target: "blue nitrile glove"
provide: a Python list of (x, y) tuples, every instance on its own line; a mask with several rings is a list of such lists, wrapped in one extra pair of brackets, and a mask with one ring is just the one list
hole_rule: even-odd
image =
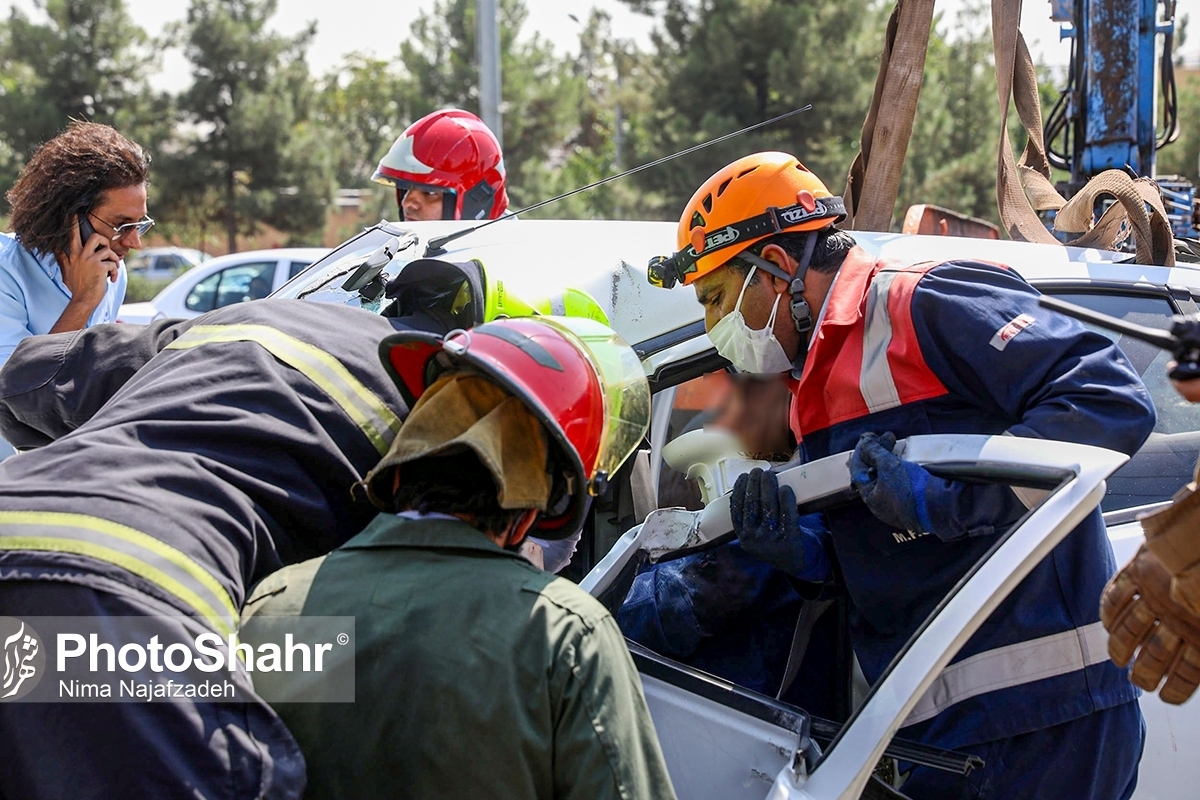
[(800, 516), (794, 490), (790, 487), (780, 487), (775, 473), (756, 468), (750, 472), (739, 476), (732, 492), (730, 506), (734, 529), (744, 550), (756, 558), (801, 580), (819, 582), (828, 579), (832, 570), (824, 547), (829, 534), (820, 514)]
[(852, 484), (870, 511), (880, 520), (912, 533), (928, 533), (932, 531), (926, 496), (926, 487), (931, 476), (925, 469), (914, 463), (901, 459), (892, 452), (896, 443), (895, 434), (888, 432), (881, 436), (873, 433), (862, 434), (851, 457), (850, 466)]

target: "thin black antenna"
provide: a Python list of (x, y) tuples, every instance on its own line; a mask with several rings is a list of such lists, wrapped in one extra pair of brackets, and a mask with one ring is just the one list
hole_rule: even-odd
[(607, 177), (516, 211), (507, 213), (498, 218), (486, 221), (478, 225), (432, 239), (428, 242), (424, 257), (431, 257), (445, 253), (444, 246), (453, 241), (495, 223), (545, 206), (602, 185), (690, 154), (708, 147), (772, 124), (812, 109), (810, 104), (779, 115), (660, 158), (653, 161)]

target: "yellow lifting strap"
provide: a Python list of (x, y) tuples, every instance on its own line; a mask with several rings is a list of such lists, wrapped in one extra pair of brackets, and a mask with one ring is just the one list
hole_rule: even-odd
[(224, 638), (237, 630), (238, 609), (227, 590), (209, 571), (181, 551), (152, 536), (122, 524), (81, 514), (53, 512), (0, 511), (0, 550), (66, 553), (83, 556), (117, 566), (148, 581), (179, 601), (183, 607), (204, 620)]
[(187, 349), (213, 344), (237, 342), (251, 342), (262, 347), (278, 360), (301, 373), (330, 397), (360, 429), (382, 456), (387, 453), (403, 422), (395, 412), (351, 373), (342, 363), (325, 351), (270, 326), (255, 324), (234, 324), (230, 325), (200, 325), (193, 327), (169, 345), (165, 349)]

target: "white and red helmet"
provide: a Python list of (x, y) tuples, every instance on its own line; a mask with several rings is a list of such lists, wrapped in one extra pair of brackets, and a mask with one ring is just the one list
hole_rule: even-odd
[(373, 176), (373, 181), (396, 187), (398, 204), (408, 189), (444, 192), (443, 219), (495, 219), (507, 210), (508, 200), (505, 188), (505, 169), (499, 141), (478, 116), (460, 109), (448, 109), (432, 113), (416, 121), (403, 132), (380, 162)]

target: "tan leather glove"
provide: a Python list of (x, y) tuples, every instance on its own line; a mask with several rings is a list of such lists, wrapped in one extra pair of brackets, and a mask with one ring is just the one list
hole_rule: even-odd
[(1134, 661), (1130, 681), (1148, 691), (1155, 692), (1166, 677), (1160, 695), (1164, 702), (1180, 705), (1191, 696), (1200, 682), (1200, 619), (1171, 598), (1171, 574), (1144, 545), (1131, 562), (1119, 571), (1105, 588), (1101, 600), (1101, 620), (1109, 635), (1109, 655), (1121, 668)]
[(1194, 614), (1200, 615), (1200, 494), (1197, 490), (1197, 484), (1193, 482), (1177, 493), (1171, 505), (1163, 510), (1140, 517), (1149, 549), (1172, 576), (1171, 597)]

